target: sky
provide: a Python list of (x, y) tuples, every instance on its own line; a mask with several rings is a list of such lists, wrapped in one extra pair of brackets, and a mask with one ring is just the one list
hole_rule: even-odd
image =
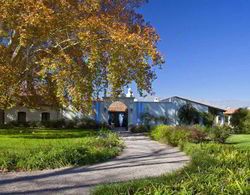
[(233, 107), (234, 102), (237, 104), (250, 104), (250, 4), (250, 0), (149, 0), (149, 2), (138, 11), (143, 14), (146, 20), (150, 22), (156, 29), (161, 38), (158, 46), (160, 51), (164, 55), (166, 62), (163, 66), (162, 70), (157, 70), (157, 79), (153, 84), (154, 93), (161, 98), (177, 95), (198, 100), (205, 100), (216, 103), (217, 102), (224, 103), (231, 102), (229, 106)]

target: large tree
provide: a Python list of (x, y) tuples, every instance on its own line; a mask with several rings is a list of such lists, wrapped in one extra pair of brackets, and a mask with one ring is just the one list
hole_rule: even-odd
[(248, 126), (250, 119), (250, 113), (248, 109), (246, 108), (240, 108), (235, 112), (234, 112), (231, 119), (231, 123), (234, 128), (235, 132), (240, 133), (241, 133), (245, 132), (248, 127), (250, 127), (250, 126)]
[(196, 107), (195, 109), (191, 103), (188, 103), (184, 105), (178, 110), (178, 116), (180, 125), (191, 125), (199, 123), (200, 118), (201, 118), (200, 114), (197, 110)]
[(112, 96), (118, 96), (124, 87), (134, 81), (137, 85), (139, 92), (152, 93), (151, 83), (156, 78), (153, 67), (162, 64), (162, 58), (157, 48), (159, 37), (153, 27), (144, 21), (143, 16), (135, 11), (147, 0), (30, 0), (0, 0), (0, 107), (7, 108), (17, 105), (22, 100), (25, 106), (37, 106), (37, 97), (42, 96), (55, 105), (66, 106), (70, 104), (79, 110), (88, 110), (89, 106), (94, 98), (107, 89)]

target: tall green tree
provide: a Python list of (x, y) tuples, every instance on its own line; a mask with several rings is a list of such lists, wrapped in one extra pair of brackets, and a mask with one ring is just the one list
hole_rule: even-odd
[(234, 112), (231, 119), (231, 123), (234, 128), (236, 132), (241, 133), (246, 131), (250, 126), (248, 126), (249, 122), (248, 120), (250, 120), (250, 114), (248, 109), (246, 108), (242, 108), (238, 109), (235, 113)]
[(26, 100), (22, 102), (28, 106), (37, 106), (37, 98), (30, 98), (36, 96), (42, 96), (49, 102), (63, 106), (72, 105), (78, 110), (89, 111), (92, 100), (106, 89), (115, 97), (119, 95), (124, 87), (135, 81), (140, 93), (152, 93), (152, 82), (156, 77), (152, 67), (163, 64), (163, 59), (157, 48), (159, 37), (154, 28), (149, 24), (145, 22), (142, 15), (137, 13), (136, 9), (144, 4), (147, 0), (86, 0), (82, 1), (76, 0), (0, 0), (0, 35), (1, 39), (0, 50), (0, 107), (7, 108), (17, 105), (20, 100), (20, 96), (25, 96)]
[(243, 129), (242, 133), (245, 133), (250, 134), (250, 112), (249, 110), (247, 115), (248, 116), (246, 116), (244, 121), (243, 124)]
[(198, 111), (193, 107), (191, 103), (188, 103), (184, 105), (178, 110), (178, 114), (179, 122), (181, 125), (190, 125), (199, 123), (200, 117), (200, 115)]
[(207, 112), (201, 112), (200, 115), (202, 119), (203, 123), (203, 125), (209, 127), (213, 126), (215, 118), (215, 115), (211, 114), (213, 113)]

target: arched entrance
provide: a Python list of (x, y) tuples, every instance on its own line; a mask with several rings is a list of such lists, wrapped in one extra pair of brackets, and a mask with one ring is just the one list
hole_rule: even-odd
[(114, 102), (109, 106), (108, 111), (109, 116), (108, 123), (113, 126), (116, 127), (128, 127), (128, 109), (126, 105), (123, 102), (117, 101), (115, 102)]

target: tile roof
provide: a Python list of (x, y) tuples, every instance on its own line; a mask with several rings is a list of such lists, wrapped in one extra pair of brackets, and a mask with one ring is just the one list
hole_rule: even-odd
[(231, 115), (235, 113), (238, 109), (228, 109), (223, 113), (226, 115)]
[(171, 99), (171, 98), (175, 98), (191, 102), (197, 104), (198, 104), (212, 108), (217, 109), (221, 111), (226, 111), (226, 110), (217, 106), (208, 104), (206, 103), (201, 102), (197, 101), (182, 97), (178, 96), (175, 96), (161, 100), (161, 102), (167, 101)]
[(113, 112), (126, 112), (127, 110), (127, 106), (123, 103), (119, 101), (115, 101), (117, 102), (114, 102), (109, 106), (108, 111)]

